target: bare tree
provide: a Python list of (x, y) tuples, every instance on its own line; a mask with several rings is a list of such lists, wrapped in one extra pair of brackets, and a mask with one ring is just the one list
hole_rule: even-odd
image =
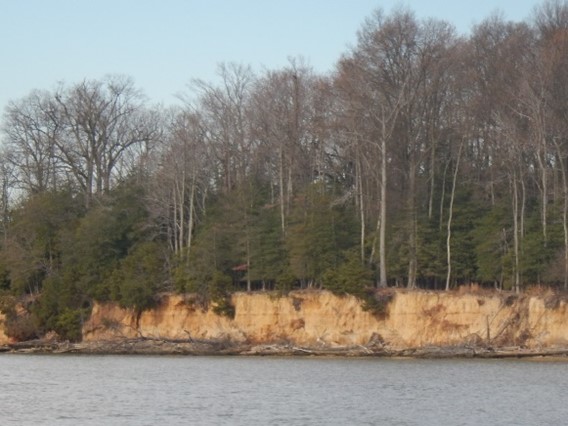
[(282, 231), (286, 230), (286, 218), (289, 212), (291, 200), (294, 194), (295, 187), (317, 179), (324, 167), (322, 156), (323, 146), (322, 139), (310, 133), (309, 124), (313, 116), (310, 96), (314, 93), (312, 89), (314, 82), (311, 69), (300, 60), (290, 59), (290, 65), (283, 70), (275, 71), (268, 71), (256, 82), (253, 97), (255, 138), (259, 140), (260, 148), (268, 152), (271, 162), (269, 172), (273, 185), (277, 187)]
[(158, 154), (158, 166), (151, 180), (150, 199), (150, 209), (156, 219), (165, 229), (173, 251), (177, 255), (185, 254), (187, 259), (191, 250), (195, 227), (199, 220), (199, 214), (204, 211), (204, 201), (212, 175), (211, 170), (210, 154), (205, 139), (205, 132), (198, 113), (184, 110), (170, 112), (167, 125), (166, 136)]
[(29, 193), (37, 193), (57, 188), (58, 159), (55, 152), (57, 140), (61, 137), (62, 127), (52, 104), (51, 96), (48, 92), (32, 91), (28, 96), (20, 100), (9, 102), (5, 112), (3, 130), (5, 137), (5, 146), (4, 161), (8, 161), (16, 168), (19, 184), (23, 190)]
[(454, 204), (456, 189), (459, 167), (461, 159), (463, 147), (464, 143), (462, 142), (459, 147), (457, 155), (455, 159), (455, 164), (452, 182), (452, 188), (450, 197), (450, 201), (448, 210), (447, 231), (446, 243), (447, 263), (447, 269), (446, 284), (445, 289), (447, 292), (450, 288), (451, 279), (452, 275), (452, 257), (451, 244), (452, 226), (452, 222), (454, 210)]
[(7, 154), (3, 151), (0, 155), (0, 210), (1, 208), (0, 224), (2, 231), (2, 238), (3, 246), (6, 245), (8, 234), (8, 228), (10, 220), (10, 214), (11, 204), (14, 200), (15, 202), (13, 193), (15, 188), (15, 184), (17, 179), (17, 172), (13, 163), (6, 158)]
[[(410, 11), (399, 10), (386, 18), (379, 10), (365, 24), (359, 33), (358, 44), (350, 56), (340, 62), (339, 78), (346, 90), (347, 110), (358, 111), (348, 116), (363, 116), (373, 124), (363, 139), (376, 146), (375, 161), (379, 165), (377, 179), (378, 189), (377, 195), (378, 211), (376, 233), (379, 254), (380, 286), (386, 286), (386, 238), (389, 184), (388, 179), (398, 171), (403, 173), (405, 187), (399, 191), (405, 195), (405, 209), (408, 213), (408, 286), (414, 287), (417, 275), (417, 217), (418, 171), (422, 168), (430, 150), (435, 157), (436, 132), (440, 124), (443, 105), (447, 91), (449, 66), (450, 51), (456, 42), (452, 27), (442, 22), (432, 21), (418, 22)], [(395, 164), (396, 169), (387, 170), (388, 163)], [(431, 179), (434, 180), (434, 167), (430, 167)], [(375, 244), (372, 245), (371, 261), (375, 253)], [(357, 167), (361, 168), (361, 161), (356, 161)], [(429, 198), (433, 200), (433, 188)]]
[(126, 151), (138, 145), (147, 143), (152, 139), (154, 128), (149, 128), (140, 115), (143, 109), (143, 95), (134, 86), (131, 79), (113, 76), (100, 81), (84, 81), (69, 88), (61, 87), (54, 96), (60, 110), (64, 134), (55, 140), (62, 161), (75, 178), (85, 195), (85, 201), (88, 206), (95, 193), (103, 193), (108, 191), (112, 184), (113, 173)]
[[(194, 80), (191, 88), (198, 96), (196, 108), (200, 110), (206, 131), (205, 135), (212, 148), (220, 167), (219, 172), (219, 185), (226, 192), (230, 191), (234, 186), (244, 181), (249, 166), (248, 161), (250, 159), (253, 141), (249, 136), (247, 114), (248, 103), (254, 76), (250, 67), (232, 63), (219, 65), (218, 73), (221, 80), (220, 84), (216, 85), (199, 80)], [(188, 106), (192, 103), (186, 99)]]
[(538, 52), (532, 58), (534, 62), (533, 71), (527, 74), (527, 79), (522, 94), (526, 102), (529, 112), (533, 112), (532, 116), (539, 120), (532, 119), (543, 146), (550, 145), (549, 158), (545, 158), (546, 165), (549, 169), (556, 168), (555, 175), (560, 174), (562, 205), (562, 223), (564, 238), (564, 269), (563, 278), (564, 288), (568, 290), (568, 182), (566, 164), (568, 130), (566, 124), (568, 117), (568, 108), (566, 104), (568, 78), (566, 74), (566, 68), (568, 64), (568, 3), (564, 0), (546, 0), (535, 8), (534, 23), (538, 38)]

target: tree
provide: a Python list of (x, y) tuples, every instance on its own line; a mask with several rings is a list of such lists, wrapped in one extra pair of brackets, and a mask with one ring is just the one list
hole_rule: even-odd
[[(387, 35), (389, 26), (395, 30), (396, 26), (394, 20), (385, 20), (381, 12), (377, 11), (372, 18), (367, 21), (359, 34), (357, 48), (350, 58), (344, 58), (340, 63), (340, 71), (346, 80), (350, 81), (349, 88), (357, 90), (358, 97), (354, 98), (350, 96), (351, 102), (356, 101), (350, 108), (357, 108), (359, 113), (364, 114), (359, 108), (364, 108), (373, 125), (365, 139), (369, 141), (376, 147), (379, 166), (379, 175), (377, 180), (379, 189), (379, 214), (377, 220), (377, 235), (379, 247), (379, 266), (380, 274), (379, 285), (385, 288), (387, 284), (386, 263), (387, 189), (388, 177), (387, 165), (389, 155), (386, 145), (391, 143), (397, 120), (404, 104), (408, 81), (408, 76), (402, 75), (389, 75), (389, 71), (395, 70), (390, 65), (397, 65), (393, 62), (389, 64), (388, 49), (380, 44), (390, 41)], [(372, 263), (376, 242), (374, 242), (371, 257)], [(386, 83), (391, 83), (389, 88)], [(411, 18), (407, 16), (401, 19)]]
[(204, 305), (224, 298), (231, 288), (232, 283), (231, 274), (231, 268), (235, 265), (231, 238), (231, 234), (226, 230), (223, 218), (225, 218), (223, 209), (221, 205), (212, 201), (205, 219), (196, 233), (193, 248), (189, 255), (189, 262), (178, 262), (173, 272), (173, 276), (176, 289), (180, 292), (196, 293)]
[(64, 252), (64, 264), (63, 279), (72, 281), (84, 298), (90, 298), (102, 301), (109, 300), (111, 296), (111, 276), (120, 263), (136, 245), (146, 241), (153, 241), (156, 237), (156, 233), (144, 204), (144, 189), (132, 182), (126, 182), (114, 189), (108, 194), (104, 204), (96, 207), (92, 207), (73, 230), (66, 235), (67, 240)]
[(457, 180), (459, 167), (463, 145), (462, 143), (459, 148), (457, 156), (455, 161), (455, 165), (452, 182), (452, 187), (449, 208), (447, 226), (447, 267), (446, 288), (445, 286), (446, 291), (450, 289), (450, 283), (452, 270), (451, 245), (451, 239), (452, 223), (454, 208), (454, 204), (456, 189)]
[(321, 182), (309, 186), (303, 194), (294, 203), (290, 219), (290, 226), (286, 234), (286, 244), (290, 259), (290, 265), (295, 277), (299, 279), (303, 286), (312, 287), (321, 287), (323, 283), (323, 277), (327, 270), (338, 267), (342, 260), (343, 253), (357, 244), (354, 235), (355, 226), (353, 213), (347, 206), (340, 204), (335, 204), (333, 198), (333, 188), (326, 188), (325, 183)]
[[(378, 10), (365, 24), (359, 33), (358, 44), (350, 57), (343, 58), (340, 64), (340, 82), (346, 89), (347, 107), (359, 113), (349, 113), (349, 118), (358, 115), (365, 116), (373, 124), (363, 138), (376, 147), (375, 163), (379, 164), (377, 201), (379, 205), (376, 230), (379, 249), (380, 286), (386, 286), (386, 238), (388, 206), (395, 202), (387, 203), (388, 194), (396, 190), (405, 195), (404, 208), (408, 215), (406, 230), (408, 237), (408, 286), (415, 286), (417, 272), (417, 208), (419, 187), (418, 170), (427, 168), (424, 163), (428, 151), (435, 151), (436, 135), (439, 131), (448, 82), (450, 52), (456, 42), (452, 28), (445, 23), (432, 21), (418, 22), (410, 11), (399, 10), (386, 17)], [(394, 179), (402, 183), (399, 188), (389, 184), (389, 178), (394, 177), (397, 172), (403, 174)], [(362, 162), (360, 158), (355, 162), (357, 167), (362, 168)], [(374, 243), (370, 258), (374, 257), (375, 247)], [(430, 174), (433, 182), (434, 172), (431, 168)], [(395, 165), (388, 170), (388, 163)]]
[(566, 105), (566, 75), (565, 70), (568, 63), (566, 56), (568, 49), (568, 5), (566, 1), (556, 0), (547, 0), (535, 9), (534, 24), (538, 33), (539, 39), (540, 54), (535, 58), (541, 66), (536, 69), (542, 82), (540, 96), (536, 101), (540, 100), (541, 114), (545, 120), (546, 127), (541, 126), (544, 140), (551, 145), (549, 150), (555, 153), (554, 159), (550, 162), (556, 166), (557, 172), (560, 176), (562, 200), (562, 224), (564, 239), (564, 271), (563, 276), (564, 288), (568, 290), (568, 184), (566, 162), (567, 133), (566, 122), (568, 115), (568, 109)]
[(324, 288), (340, 295), (350, 294), (362, 298), (366, 295), (365, 291), (373, 284), (371, 271), (363, 265), (361, 263), (355, 251), (346, 252), (346, 259), (337, 266), (326, 271), (323, 278)]
[(500, 203), (481, 215), (478, 225), (473, 232), (474, 234), (475, 253), (478, 269), (477, 276), (481, 283), (492, 283), (496, 289), (501, 289), (505, 288), (507, 283), (511, 283), (510, 277), (512, 269), (510, 263), (511, 258), (510, 253), (510, 233), (507, 232), (511, 225), (511, 219), (505, 203)]
[(313, 91), (314, 79), (312, 70), (301, 60), (289, 59), (290, 64), (282, 70), (268, 71), (256, 82), (252, 96), (253, 118), (253, 135), (258, 142), (261, 155), (268, 160), (266, 172), (271, 186), (277, 188), (280, 213), (280, 223), (283, 234), (286, 230), (287, 220), (295, 192), (317, 178), (319, 174), (324, 172), (322, 164), (323, 158), (321, 154), (324, 146), (310, 127), (314, 115), (313, 106), (315, 91)]
[(216, 86), (197, 79), (193, 81), (193, 88), (199, 96), (197, 102), (202, 118), (206, 138), (219, 165), (217, 180), (216, 184), (226, 192), (230, 190), (236, 185), (243, 183), (250, 166), (249, 162), (254, 142), (249, 135), (247, 118), (248, 112), (248, 102), (254, 76), (250, 67), (234, 64), (220, 64), (218, 72), (223, 84)]
[(158, 153), (158, 166), (155, 173), (149, 181), (149, 198), (148, 202), (150, 211), (155, 220), (161, 224), (174, 253), (179, 256), (183, 254), (188, 257), (191, 250), (195, 229), (205, 209), (205, 202), (207, 194), (210, 189), (210, 183), (213, 175), (211, 161), (212, 154), (205, 140), (205, 130), (201, 118), (197, 112), (181, 110), (171, 112), (169, 116), (170, 120), (166, 127), (166, 135)]
[(280, 227), (280, 213), (277, 205), (268, 203), (258, 207), (256, 212), (257, 216), (253, 224), (250, 249), (252, 262), (249, 270), (247, 274), (251, 281), (260, 281), (263, 289), (277, 287), (282, 290), (290, 286), (294, 280), (293, 275), (290, 279), (289, 263), (288, 254), (285, 245), (285, 240)]
[(6, 108), (3, 124), (3, 130), (5, 137), (5, 150), (4, 160), (12, 164), (16, 171), (19, 186), (28, 194), (40, 193), (49, 190), (56, 190), (59, 177), (59, 163), (56, 153), (56, 141), (62, 137), (62, 124), (59, 120), (50, 93), (36, 90), (31, 92), (28, 96), (17, 101), (11, 101)]
[(69, 88), (60, 87), (54, 96), (61, 121), (60, 125), (63, 129), (63, 135), (55, 140), (59, 155), (68, 172), (72, 175), (84, 194), (87, 208), (95, 194), (107, 193), (111, 188), (113, 174), (121, 159), (127, 151), (138, 145), (145, 145), (151, 143), (156, 129), (153, 122), (143, 112), (143, 94), (135, 88), (131, 79), (117, 76), (111, 76), (99, 81), (84, 81)]
[(17, 294), (40, 294), (45, 279), (55, 274), (61, 266), (65, 245), (63, 237), (66, 232), (73, 229), (84, 212), (77, 199), (69, 191), (37, 193), (25, 201), (13, 211), (9, 228), (3, 248), (3, 252), (9, 272), (12, 290)]
[(157, 242), (142, 242), (134, 247), (128, 255), (120, 261), (119, 265), (110, 278), (111, 294), (113, 299), (118, 301), (122, 307), (133, 308), (138, 312), (151, 308), (156, 302), (155, 296), (159, 290), (166, 288), (165, 286), (168, 282), (168, 272), (166, 268), (167, 263), (166, 259), (167, 255), (167, 251)]

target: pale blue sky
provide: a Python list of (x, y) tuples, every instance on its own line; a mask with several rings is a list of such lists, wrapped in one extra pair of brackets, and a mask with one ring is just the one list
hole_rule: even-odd
[(501, 11), (506, 19), (519, 21), (529, 17), (538, 0), (482, 0), (470, 1), (424, 0), (205, 0), (0, 0), (0, 113), (9, 100), (23, 97), (33, 89), (53, 89), (58, 81), (74, 83), (86, 78), (100, 78), (107, 74), (125, 74), (133, 77), (137, 87), (142, 88), (152, 102), (161, 102), (167, 105), (176, 103), (175, 93), (184, 91), (191, 77), (214, 81), (217, 63), (232, 61), (251, 65), (253, 69), (278, 68), (286, 64), (289, 56), (303, 55), (317, 72), (325, 73), (332, 70), (336, 61), (356, 40), (356, 33), (365, 18), (380, 6), (387, 12), (397, 5), (407, 6), (420, 18), (434, 17), (447, 20), (455, 25), (460, 33), (466, 33), (474, 23), (479, 22), (497, 10)]

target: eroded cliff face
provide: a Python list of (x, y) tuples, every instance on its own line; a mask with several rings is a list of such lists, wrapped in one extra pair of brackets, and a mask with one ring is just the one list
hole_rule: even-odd
[(124, 310), (113, 304), (95, 305), (90, 320), (83, 326), (84, 341), (94, 341), (124, 338), (145, 337), (172, 339), (229, 339), (236, 342), (265, 343), (287, 342), (301, 346), (357, 346), (377, 342), (396, 349), (430, 346), (475, 345), (487, 344), (497, 346), (522, 346), (536, 348), (568, 346), (568, 307), (564, 300), (541, 297), (465, 294), (448, 292), (396, 291), (383, 316), (377, 316), (363, 310), (360, 302), (352, 296), (340, 297), (324, 291), (297, 291), (281, 298), (264, 293), (235, 293), (232, 298), (235, 309), (235, 319), (217, 315), (210, 310), (204, 311), (180, 295), (165, 295), (157, 308), (144, 312), (138, 317), (131, 310)]
[(5, 316), (5, 315), (0, 312), (0, 345), (4, 345), (10, 343), (11, 339), (5, 334), (3, 324), (4, 324)]

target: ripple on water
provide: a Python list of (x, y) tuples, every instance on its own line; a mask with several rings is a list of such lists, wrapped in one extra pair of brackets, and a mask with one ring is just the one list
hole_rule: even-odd
[(568, 363), (490, 360), (427, 360), (217, 357), (36, 356), (0, 355), (0, 365), (2, 424), (125, 425), (183, 424), (218, 425), (342, 425), (346, 424), (423, 425), (471, 425), (488, 424), (511, 425), (564, 424), (568, 414), (564, 399), (568, 389), (564, 379), (568, 370)]

